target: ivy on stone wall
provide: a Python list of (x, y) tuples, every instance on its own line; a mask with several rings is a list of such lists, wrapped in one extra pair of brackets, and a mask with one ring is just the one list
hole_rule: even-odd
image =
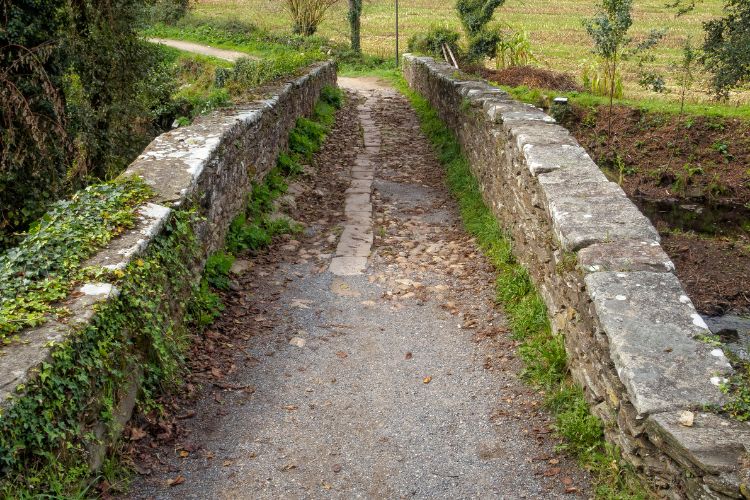
[(82, 263), (124, 230), (133, 226), (137, 216), (136, 207), (151, 197), (151, 189), (138, 179), (131, 178), (126, 180), (94, 185), (75, 194), (71, 199), (55, 203), (45, 216), (35, 222), (20, 245), (0, 254), (0, 342), (8, 344), (13, 335), (25, 328), (41, 325), (51, 316), (66, 312), (53, 306), (54, 302), (64, 299), (75, 285), (81, 282), (87, 275), (87, 270), (81, 268)]

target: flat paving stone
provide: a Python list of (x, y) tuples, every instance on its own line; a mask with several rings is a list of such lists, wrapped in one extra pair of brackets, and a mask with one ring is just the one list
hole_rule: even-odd
[(332, 259), (328, 270), (333, 274), (339, 276), (352, 276), (361, 274), (366, 270), (368, 261), (367, 257), (349, 256), (338, 256), (333, 258)]

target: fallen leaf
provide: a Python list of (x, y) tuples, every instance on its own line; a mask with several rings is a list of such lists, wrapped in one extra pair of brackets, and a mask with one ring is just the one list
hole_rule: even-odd
[(185, 450), (180, 450), (179, 452), (179, 456), (182, 458), (186, 458), (189, 456), (189, 452)]
[(147, 433), (142, 429), (140, 428), (134, 427), (131, 429), (130, 436), (130, 440), (135, 441), (137, 441), (145, 437)]
[(559, 459), (555, 458), (551, 458), (548, 463), (553, 465), (557, 465), (559, 463)]
[(284, 465), (281, 469), (281, 471), (287, 471), (292, 470), (297, 468), (298, 467), (294, 464), (290, 464), (292, 463)]
[(573, 479), (569, 477), (565, 477), (562, 479), (562, 483), (566, 486), (571, 486), (573, 483)]
[(346, 352), (342, 351), (338, 351), (336, 354), (336, 356), (342, 359), (347, 358), (348, 356), (348, 354)]
[(429, 384), (431, 382), (432, 378), (431, 376), (426, 376), (428, 377), (423, 378), (423, 383), (425, 384)]
[(211, 373), (214, 378), (223, 378), (223, 375), (220, 369), (219, 369), (215, 367), (211, 369)]
[(407, 352), (405, 355), (405, 360), (409, 360), (413, 358), (413, 356), (412, 352)]
[(551, 477), (557, 475), (561, 472), (561, 468), (557, 467), (552, 467), (544, 472), (543, 475), (545, 477)]
[(167, 485), (171, 487), (176, 486), (185, 482), (186, 478), (181, 475), (179, 475), (174, 478), (167, 481)]
[(570, 494), (578, 492), (578, 488), (570, 486), (565, 488), (565, 492), (566, 494)]
[(298, 409), (298, 406), (296, 405), (287, 405), (283, 407), (283, 408), (288, 411), (294, 411)]
[(222, 465), (224, 466), (222, 467), (228, 467), (232, 465), (234, 463), (230, 460), (225, 460)]

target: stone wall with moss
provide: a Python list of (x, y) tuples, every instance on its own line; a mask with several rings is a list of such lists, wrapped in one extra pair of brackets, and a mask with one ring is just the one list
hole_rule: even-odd
[(664, 496), (698, 498), (743, 498), (750, 484), (750, 426), (707, 409), (719, 409), (728, 401), (721, 387), (733, 370), (722, 350), (704, 341), (710, 333), (674, 274), (674, 266), (660, 246), (658, 232), (628, 199), (620, 187), (609, 181), (573, 137), (540, 109), (511, 100), (508, 94), (481, 81), (473, 80), (432, 59), (405, 55), (404, 74), (411, 87), (425, 97), (457, 136), (467, 155), (486, 201), (513, 241), (514, 255), (528, 269), (544, 300), (555, 332), (563, 333), (572, 377), (584, 387), (595, 414), (604, 421), (607, 440), (621, 448), (622, 456)]
[[(156, 138), (112, 187), (96, 191), (81, 204), (75, 199), (58, 207), (60, 220), (72, 220), (70, 234), (100, 249), (79, 263), (61, 252), (60, 265), (45, 276), (27, 278), (41, 289), (53, 282), (58, 298), (52, 306), (32, 311), (24, 301), (15, 301), (10, 312), (4, 308), (2, 318), (14, 318), (0, 328), (3, 343), (0, 370), (0, 491), (15, 491), (16, 486), (26, 492), (64, 495), (66, 486), (81, 481), (103, 464), (109, 447), (116, 442), (139, 397), (148, 404), (151, 395), (177, 383), (188, 340), (187, 326), (196, 312), (192, 303), (207, 256), (222, 247), (231, 221), (244, 210), (253, 182), (262, 180), (273, 167), (299, 117), (311, 114), (323, 88), (336, 83), (336, 67), (331, 62), (314, 65), (302, 77), (266, 92), (270, 97), (236, 109), (216, 112)], [(122, 197), (139, 203), (135, 208), (121, 202), (119, 211), (102, 211), (90, 225), (103, 224), (109, 229), (90, 241), (85, 239), (88, 227), (77, 218), (67, 217), (66, 212), (84, 211), (130, 189), (139, 195)], [(29, 247), (9, 254), (0, 261), (21, 282), (27, 282), (25, 265), (16, 273), (20, 258), (34, 253), (36, 247)], [(64, 248), (66, 232), (50, 230), (60, 221), (49, 216), (35, 237), (46, 234)], [(70, 281), (59, 283), (51, 276), (67, 271)], [(55, 297), (34, 288), (28, 297)], [(10, 324), (16, 318), (28, 327), (18, 330)], [(47, 240), (37, 243), (40, 251), (52, 245)], [(84, 253), (73, 253), (79, 260)]]

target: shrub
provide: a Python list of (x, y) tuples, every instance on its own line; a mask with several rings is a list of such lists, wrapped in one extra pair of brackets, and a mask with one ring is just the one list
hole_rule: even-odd
[(499, 31), (488, 26), (496, 9), (505, 3), (505, 0), (457, 0), (456, 8), (469, 40), (468, 56), (471, 61), (479, 61), (486, 57), (494, 58), (500, 38)]
[(712, 85), (718, 97), (727, 97), (730, 90), (744, 83), (750, 82), (750, 44), (750, 3), (746, 0), (728, 0), (725, 7), (725, 17), (707, 22), (704, 26), (706, 33), (703, 49), (705, 54), (703, 60), (706, 67), (713, 74)]
[(410, 52), (423, 54), (438, 58), (443, 58), (443, 43), (449, 47), (458, 58), (461, 52), (458, 43), (461, 35), (456, 31), (446, 27), (433, 26), (425, 33), (419, 33), (412, 36), (408, 43), (408, 49)]
[(293, 22), (293, 31), (304, 36), (310, 36), (314, 34), (322, 21), (328, 9), (339, 0), (285, 0), (285, 6), (292, 18)]
[(175, 23), (186, 15), (190, 8), (190, 0), (156, 0), (150, 8), (150, 17), (152, 22), (162, 22), (168, 24), (173, 24)]

